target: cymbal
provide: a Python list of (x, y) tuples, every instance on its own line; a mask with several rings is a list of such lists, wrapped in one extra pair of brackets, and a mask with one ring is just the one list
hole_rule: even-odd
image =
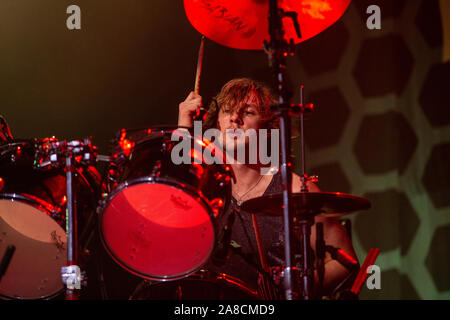
[[(340, 216), (352, 213), (357, 211), (370, 209), (371, 205), (370, 201), (364, 198), (348, 194), (337, 192), (301, 192), (292, 194), (292, 199), (295, 216), (323, 214), (327, 216)], [(283, 205), (282, 194), (280, 193), (251, 199), (244, 202), (240, 207), (245, 211), (257, 214), (282, 216), (283, 212), (282, 205)]]
[[(213, 41), (225, 46), (237, 49), (254, 50), (263, 50), (263, 40), (269, 40), (268, 24), (269, 0), (184, 0), (185, 12), (190, 23), (203, 35)], [(296, 44), (311, 38), (333, 25), (345, 12), (351, 0), (279, 0), (279, 7), (286, 11), (293, 11), (297, 13), (302, 38), (297, 36), (292, 20), (288, 18), (283, 18), (283, 23), (286, 41), (293, 39)]]

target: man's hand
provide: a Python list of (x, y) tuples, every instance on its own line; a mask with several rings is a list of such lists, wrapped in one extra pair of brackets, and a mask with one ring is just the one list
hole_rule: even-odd
[(179, 104), (178, 126), (187, 127), (192, 127), (194, 118), (197, 113), (200, 109), (202, 105), (202, 97), (194, 92), (192, 91), (185, 100)]

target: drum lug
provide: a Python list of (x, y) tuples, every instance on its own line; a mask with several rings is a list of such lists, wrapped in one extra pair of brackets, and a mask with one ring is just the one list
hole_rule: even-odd
[(119, 167), (114, 163), (112, 162), (111, 161), (110, 166), (108, 169), (107, 178), (108, 184), (115, 184), (120, 175)]
[(223, 187), (228, 184), (231, 180), (230, 176), (228, 175), (217, 172), (214, 176), (217, 181), (219, 181), (219, 186), (222, 187)]
[(207, 279), (209, 274), (209, 271), (206, 269), (201, 269), (198, 271), (198, 275), (200, 279)]
[(56, 220), (59, 223), (63, 223), (64, 221), (64, 219), (61, 214), (61, 208), (55, 207), (51, 213), (50, 215), (52, 219)]
[(224, 204), (223, 200), (219, 198), (214, 198), (216, 199), (211, 200), (210, 205), (214, 214), (217, 216), (222, 209), (223, 209), (224, 205)]
[(168, 149), (166, 142), (163, 142), (161, 146), (161, 150), (160, 148), (161, 153), (166, 153)]
[(158, 177), (160, 176), (161, 172), (161, 162), (162, 164), (161, 160), (157, 160), (159, 161), (156, 161), (156, 163), (153, 167), (152, 171), (151, 176)]
[(103, 199), (99, 200), (98, 203), (96, 210), (97, 215), (98, 214), (101, 214), (106, 203), (106, 197), (109, 195), (105, 193), (103, 193), (102, 196)]
[(279, 267), (272, 267), (270, 268), (271, 276), (273, 283), (278, 286), (281, 285), (284, 277), (284, 269), (278, 266)]

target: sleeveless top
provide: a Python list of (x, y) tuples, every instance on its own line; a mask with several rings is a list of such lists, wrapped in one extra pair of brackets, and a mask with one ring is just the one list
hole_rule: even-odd
[[(238, 204), (236, 199), (232, 197), (231, 202), (226, 212), (218, 218), (218, 227), (219, 232), (218, 239), (221, 239), (224, 227), (230, 214), (234, 211), (236, 215), (231, 230), (231, 243), (229, 251), (229, 257), (223, 265), (217, 265), (210, 261), (208, 264), (208, 269), (235, 277), (244, 282), (253, 289), (257, 289), (258, 270), (261, 270), (261, 265), (253, 225), (251, 214), (241, 209)], [(258, 225), (267, 262), (269, 266), (284, 265), (284, 238), (282, 217), (274, 216), (260, 216), (256, 215)], [(281, 174), (279, 170), (273, 177), (263, 195), (267, 195), (282, 192)]]

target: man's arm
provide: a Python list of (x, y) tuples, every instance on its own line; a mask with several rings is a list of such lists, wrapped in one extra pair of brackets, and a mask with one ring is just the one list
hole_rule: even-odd
[[(315, 221), (311, 231), (311, 245), (314, 251), (316, 246), (316, 223), (321, 222), (323, 225), (323, 231), (325, 244), (338, 248), (343, 250), (356, 260), (358, 260), (350, 239), (344, 228), (336, 217), (327, 217), (324, 215), (319, 215), (315, 217)], [(351, 272), (343, 266), (337, 261), (332, 259), (330, 254), (326, 253), (324, 261), (325, 267), (324, 282), (323, 284), (325, 293), (329, 293)], [(292, 186), (293, 192), (300, 192), (301, 188), (301, 180), (299, 176), (293, 173)], [(308, 182), (307, 185), (310, 192), (321, 192), (319, 188), (313, 182)], [(315, 282), (318, 284), (317, 272), (315, 272)]]

